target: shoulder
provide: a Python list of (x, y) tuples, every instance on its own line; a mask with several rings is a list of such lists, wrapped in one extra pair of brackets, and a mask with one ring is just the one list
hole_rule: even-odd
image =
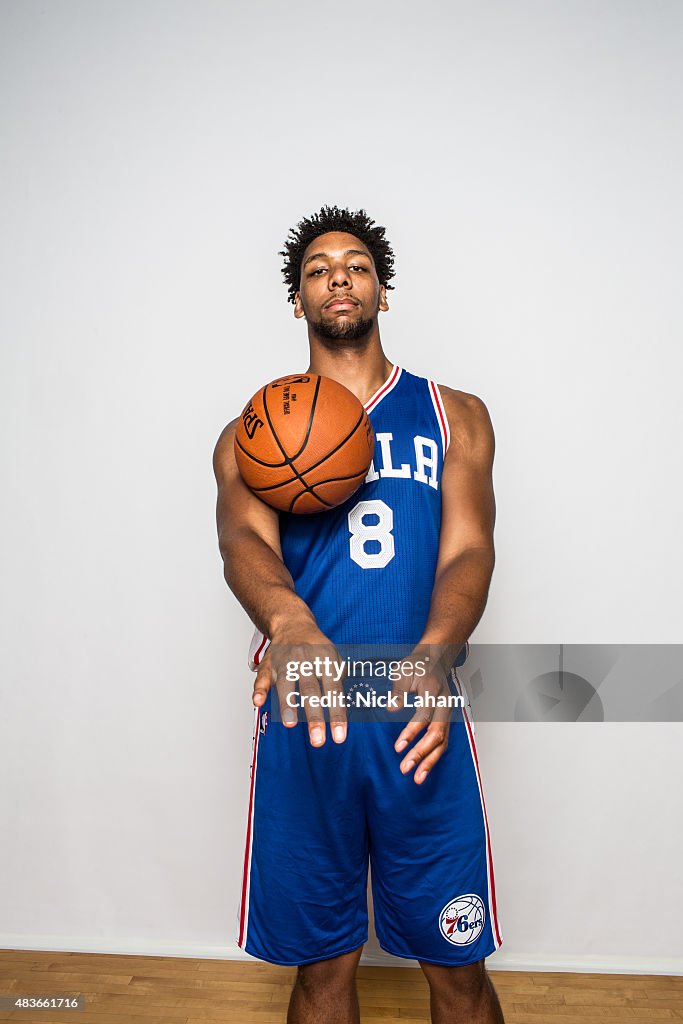
[(488, 409), (483, 400), (476, 395), (440, 384), (438, 386), (448, 420), (451, 437), (451, 444), (456, 443), (468, 450), (477, 449), (492, 450), (495, 442), (493, 427)]

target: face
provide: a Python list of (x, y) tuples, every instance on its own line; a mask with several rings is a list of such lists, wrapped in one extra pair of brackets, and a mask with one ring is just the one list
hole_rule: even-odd
[(379, 284), (372, 256), (366, 246), (354, 235), (342, 232), (330, 232), (317, 237), (307, 248), (303, 257), (299, 290), (296, 294), (294, 314), (298, 318), (305, 317), (316, 334), (323, 340), (351, 342), (366, 338), (376, 321), (379, 310), (387, 311), (386, 288)]

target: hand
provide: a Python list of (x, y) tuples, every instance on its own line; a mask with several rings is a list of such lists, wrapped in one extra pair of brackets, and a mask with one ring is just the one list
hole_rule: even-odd
[[(335, 743), (342, 743), (346, 739), (347, 729), (343, 682), (345, 672), (339, 672), (343, 662), (335, 647), (316, 625), (307, 621), (302, 624), (292, 622), (274, 631), (271, 642), (258, 669), (253, 692), (253, 703), (258, 706), (263, 704), (272, 685), (276, 686), (283, 724), (290, 729), (298, 724), (299, 700), (304, 708), (308, 725), (310, 742), (314, 746), (322, 746), (326, 740), (326, 726), (323, 709), (315, 698), (327, 696), (332, 737)], [(304, 662), (312, 662), (321, 669), (317, 674), (308, 675), (296, 670)], [(299, 698), (295, 697), (299, 683)]]
[[(415, 769), (414, 782), (422, 785), (431, 770), (447, 749), (452, 709), (447, 702), (440, 706), (437, 698), (452, 696), (447, 679), (458, 650), (451, 645), (418, 645), (402, 663), (400, 679), (393, 685), (392, 694), (398, 695), (398, 707), (389, 707), (394, 712), (404, 705), (403, 694), (414, 693), (422, 698), (422, 703), (400, 734), (394, 746), (397, 753), (407, 752), (400, 764), (400, 771), (405, 774)], [(426, 726), (426, 733), (410, 750), (406, 749)]]

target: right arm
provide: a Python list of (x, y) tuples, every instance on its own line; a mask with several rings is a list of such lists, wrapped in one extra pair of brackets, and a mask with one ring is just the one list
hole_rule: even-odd
[(224, 575), (226, 582), (255, 625), (272, 641), (281, 632), (307, 634), (311, 628), (317, 628), (314, 616), (303, 600), (296, 594), (292, 578), (282, 559), (277, 512), (258, 498), (244, 483), (239, 473), (234, 454), (235, 419), (224, 429), (216, 445), (213, 461), (218, 490), (217, 501), (217, 523), (219, 547), (224, 565)]
[[(338, 657), (328, 639), (321, 631), (310, 608), (296, 593), (293, 580), (283, 561), (280, 540), (278, 513), (254, 494), (241, 479), (234, 455), (234, 437), (237, 420), (233, 420), (221, 433), (214, 452), (213, 461), (218, 490), (217, 501), (217, 523), (219, 546), (224, 565), (224, 576), (228, 585), (253, 622), (272, 643), (259, 666), (255, 683), (253, 700), (256, 705), (262, 705), (272, 684), (276, 682), (285, 724), (296, 724), (287, 713), (286, 694), (294, 690), (294, 684), (287, 684), (272, 652), (286, 649), (291, 660), (303, 660), (307, 653), (302, 645), (315, 645), (315, 654), (323, 655), (330, 652)], [(325, 741), (325, 726), (322, 710), (306, 705), (311, 743), (318, 746)], [(335, 741), (342, 742), (346, 733), (343, 708), (337, 712), (331, 709)], [(311, 692), (309, 681), (299, 683), (301, 692)], [(324, 691), (338, 688), (324, 681)], [(344, 734), (336, 732), (341, 724)]]

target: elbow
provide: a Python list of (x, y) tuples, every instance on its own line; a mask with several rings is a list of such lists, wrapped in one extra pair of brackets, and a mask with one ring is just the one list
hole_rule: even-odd
[(436, 576), (437, 581), (444, 576), (453, 573), (461, 580), (473, 584), (474, 589), (478, 594), (482, 589), (487, 595), (495, 564), (495, 550), (492, 540), (486, 540), (469, 545), (452, 554), (438, 569)]
[(495, 551), (493, 539), (481, 541), (468, 546), (461, 551), (454, 557), (454, 561), (466, 560), (480, 565), (484, 568), (488, 568), (492, 574), (495, 563)]
[(238, 563), (236, 558), (223, 555), (223, 573), (225, 581), (230, 590), (235, 592), (239, 575), (238, 568)]
[(480, 553), (479, 557), (481, 558), (482, 568), (486, 575), (486, 582), (487, 592), (492, 578), (495, 565), (495, 548), (492, 540), (479, 549)]
[(238, 547), (235, 543), (233, 538), (225, 533), (219, 532), (218, 542), (219, 550), (223, 563), (223, 572), (224, 578), (229, 588), (234, 591), (234, 584), (239, 562)]

